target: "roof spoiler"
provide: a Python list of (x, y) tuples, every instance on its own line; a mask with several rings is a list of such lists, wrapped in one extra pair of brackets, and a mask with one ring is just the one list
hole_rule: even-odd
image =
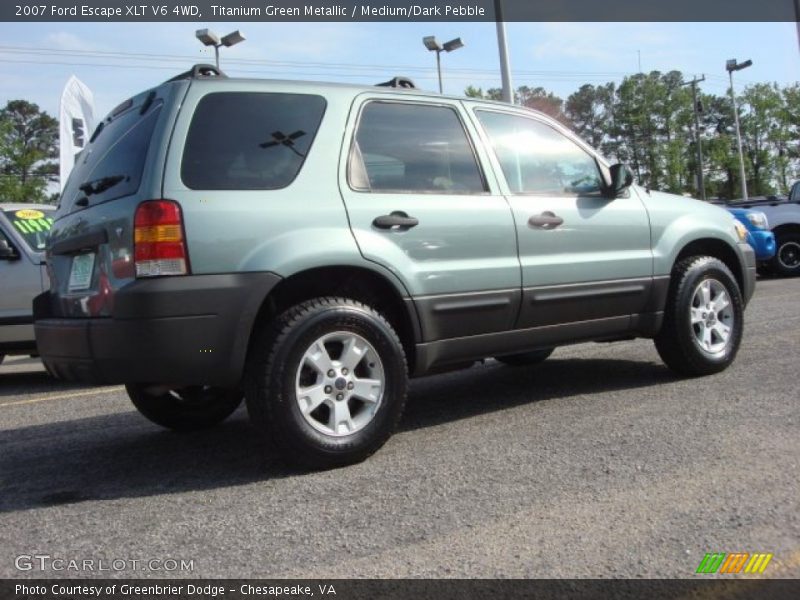
[(416, 89), (417, 87), (410, 78), (401, 76), (396, 76), (388, 81), (381, 83), (376, 84), (377, 87), (406, 88), (407, 89)]
[(196, 64), (189, 70), (179, 74), (166, 81), (171, 82), (188, 79), (222, 78), (227, 78), (227, 75), (214, 65), (206, 64)]

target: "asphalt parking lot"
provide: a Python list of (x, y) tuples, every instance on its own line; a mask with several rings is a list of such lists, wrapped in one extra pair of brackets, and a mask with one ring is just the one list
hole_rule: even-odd
[[(401, 429), (377, 455), (360, 465), (328, 472), (302, 474), (280, 464), (250, 428), (244, 408), (221, 426), (205, 433), (175, 434), (161, 430), (136, 414), (121, 387), (89, 388), (49, 380), (37, 360), (9, 359), (0, 370), (0, 577), (119, 576), (274, 577), (692, 577), (705, 552), (773, 552), (765, 577), (800, 577), (800, 407), (798, 385), (800, 346), (800, 280), (763, 279), (747, 312), (744, 342), (734, 367), (719, 375), (701, 379), (679, 379), (663, 366), (649, 340), (560, 348), (547, 363), (531, 369), (513, 369), (491, 361), (464, 371), (415, 380)], [(69, 560), (126, 561), (121, 571), (17, 570), (18, 556), (36, 554)], [(166, 570), (167, 560), (191, 561), (192, 570)]]

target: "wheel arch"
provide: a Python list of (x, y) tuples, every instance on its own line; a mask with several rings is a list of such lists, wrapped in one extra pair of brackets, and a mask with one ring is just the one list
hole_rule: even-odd
[(362, 302), (377, 310), (390, 322), (402, 342), (410, 372), (414, 370), (416, 363), (415, 348), (421, 337), (420, 325), (414, 304), (401, 283), (390, 276), (369, 267), (337, 264), (312, 268), (296, 272), (282, 279), (263, 300), (255, 318), (248, 343), (248, 356), (254, 337), (251, 333), (290, 307), (312, 298), (324, 296), (341, 296)]
[(784, 223), (786, 224), (779, 225), (773, 228), (772, 231), (775, 235), (777, 239), (777, 237), (783, 234), (796, 234), (800, 235), (800, 223)]
[(693, 240), (685, 244), (678, 253), (673, 262), (672, 269), (682, 261), (691, 256), (710, 256), (719, 260), (725, 264), (734, 276), (741, 292), (744, 295), (746, 283), (745, 266), (741, 261), (737, 252), (729, 243), (717, 238), (702, 238)]

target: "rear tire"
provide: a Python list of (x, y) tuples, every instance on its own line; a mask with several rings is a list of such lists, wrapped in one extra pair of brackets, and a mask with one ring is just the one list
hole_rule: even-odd
[(379, 449), (393, 433), (404, 409), (407, 387), (407, 368), (403, 346), (389, 322), (371, 307), (350, 299), (325, 297), (309, 300), (289, 309), (256, 334), (246, 372), (246, 402), (252, 422), (289, 462), (316, 469), (338, 467), (362, 461)]
[(127, 384), (126, 388), (129, 398), (142, 415), (151, 421), (163, 427), (177, 431), (191, 431), (203, 429), (213, 426), (223, 421), (235, 411), (241, 403), (243, 398), (241, 391), (201, 386), (191, 386), (164, 391), (153, 391), (155, 386), (142, 384)]
[(656, 349), (667, 366), (681, 375), (690, 376), (700, 376), (721, 372), (732, 363), (738, 351), (742, 337), (744, 307), (740, 290), (733, 275), (726, 265), (716, 258), (705, 256), (684, 259), (674, 267), (662, 328), (655, 338)]
[(531, 366), (539, 364), (545, 361), (553, 352), (555, 348), (546, 348), (533, 351), (509, 355), (495, 357), (496, 360), (509, 366), (518, 367)]
[(800, 275), (800, 234), (796, 233), (785, 233), (777, 236), (776, 242), (777, 248), (775, 256), (771, 259), (770, 263), (772, 271), (777, 274), (783, 276), (791, 276)]

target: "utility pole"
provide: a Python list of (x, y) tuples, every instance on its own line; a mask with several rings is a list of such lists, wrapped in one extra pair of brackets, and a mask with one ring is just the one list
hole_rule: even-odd
[(509, 58), (506, 37), (505, 23), (503, 19), (502, 0), (495, 0), (495, 14), (498, 42), (502, 84), (502, 100), (508, 103), (514, 104), (514, 96), (509, 64)]
[(694, 77), (692, 81), (682, 83), (682, 85), (691, 85), (692, 89), (694, 121), (694, 134), (696, 147), (698, 168), (697, 173), (697, 185), (701, 195), (701, 199), (705, 201), (706, 197), (704, 182), (704, 161), (703, 157), (699, 121), (699, 106), (697, 94), (697, 84), (706, 80), (704, 75), (700, 78)]
[(748, 200), (748, 194), (744, 158), (741, 135), (740, 123), (733, 82), (733, 72), (743, 70), (753, 65), (752, 60), (747, 60), (742, 63), (738, 63), (736, 59), (731, 59), (726, 62), (726, 69), (729, 73), (730, 81), (730, 93), (734, 113), (737, 142), (739, 156), (742, 196), (744, 200)]

